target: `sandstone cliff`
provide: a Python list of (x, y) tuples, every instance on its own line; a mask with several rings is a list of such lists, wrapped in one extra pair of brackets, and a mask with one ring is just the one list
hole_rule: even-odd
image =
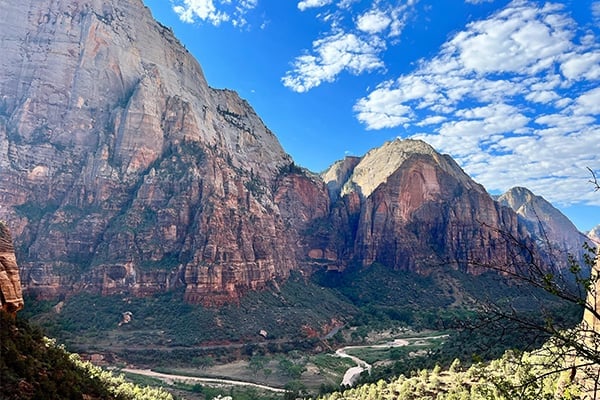
[[(0, 201), (6, 206), (0, 209), (0, 218), (10, 221), (19, 240), (25, 288), (45, 298), (85, 288), (108, 293), (124, 291), (142, 295), (184, 285), (188, 301), (218, 302), (236, 298), (244, 290), (257, 288), (274, 279), (284, 279), (296, 265), (297, 229), (328, 205), (324, 187), (300, 171), (288, 171), (293, 162), (247, 102), (231, 91), (208, 88), (200, 66), (168, 29), (156, 22), (141, 1), (70, 0), (52, 1), (27, 0), (20, 2), (0, 0), (0, 42), (4, 51), (0, 63)], [(313, 208), (302, 214), (295, 213), (296, 201)], [(296, 190), (312, 194), (323, 193), (323, 200), (303, 200), (307, 195)], [(293, 214), (294, 226), (290, 228), (287, 221)], [(293, 179), (304, 184), (294, 186)]]
[(555, 262), (563, 266), (568, 264), (568, 256), (572, 255), (579, 260), (583, 260), (583, 243), (590, 240), (584, 234), (580, 232), (570, 220), (550, 203), (543, 198), (534, 194), (528, 189), (520, 187), (515, 187), (498, 197), (497, 201), (501, 204), (511, 208), (516, 212), (526, 226), (528, 231), (536, 241), (539, 247), (545, 249)]
[[(343, 265), (357, 259), (363, 266), (376, 262), (398, 269), (427, 273), (438, 266), (449, 265), (470, 272), (482, 272), (489, 265), (508, 268), (516, 268), (511, 264), (525, 261), (519, 256), (520, 250), (508, 237), (515, 238), (521, 243), (529, 244), (528, 233), (513, 211), (496, 203), (482, 186), (473, 181), (449, 156), (441, 155), (424, 142), (411, 140), (395, 140), (367, 153), (361, 160), (347, 160), (345, 164), (336, 164), (322, 175), (337, 201), (333, 207), (329, 234), (317, 244), (322, 246), (322, 252), (337, 254)], [(340, 238), (339, 232), (353, 232)], [(346, 251), (349, 244), (353, 252)]]
[(0, 183), (0, 219), (9, 220), (17, 242), (24, 286), (31, 294), (48, 298), (83, 290), (105, 294), (124, 293), (141, 296), (181, 287), (188, 302), (214, 304), (235, 300), (246, 291), (264, 287), (267, 282), (286, 279), (292, 270), (317, 265), (342, 270), (355, 261), (365, 266), (378, 261), (392, 268), (427, 273), (437, 266), (449, 264), (474, 273), (481, 264), (505, 265), (519, 260), (503, 233), (527, 243), (529, 235), (514, 211), (493, 201), (482, 186), (470, 179), (449, 156), (440, 155), (422, 141), (392, 141), (362, 157), (345, 158), (319, 177), (296, 166), (248, 103), (232, 91), (209, 88), (199, 65), (167, 28), (157, 23), (140, 0), (26, 0), (18, 2), (0, 0), (0, 41), (3, 51), (0, 61)]
[(17, 264), (11, 235), (7, 227), (0, 221), (0, 308), (10, 314), (14, 314), (24, 306), (19, 271)]

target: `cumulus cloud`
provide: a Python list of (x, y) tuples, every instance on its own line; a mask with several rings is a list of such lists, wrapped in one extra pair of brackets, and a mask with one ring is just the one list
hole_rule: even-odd
[(329, 32), (313, 42), (311, 50), (306, 50), (292, 62), (292, 69), (286, 72), (281, 83), (296, 92), (306, 92), (326, 82), (333, 82), (343, 71), (356, 75), (377, 70), (386, 71), (382, 55), (388, 49), (388, 39), (398, 37), (403, 30), (407, 16), (415, 6), (417, 0), (394, 4), (386, 2), (362, 3), (355, 0), (343, 0), (335, 3), (331, 0), (303, 0), (298, 3), (298, 8), (303, 11), (309, 8), (325, 7), (326, 11), (321, 16), (322, 21), (328, 24)]
[(366, 41), (351, 33), (339, 32), (330, 36), (317, 40), (313, 43), (314, 55), (308, 54), (296, 58), (293, 70), (287, 73), (283, 80), (284, 85), (298, 92), (304, 92), (313, 88), (324, 82), (332, 82), (341, 71), (346, 70), (354, 74), (358, 74), (384, 67), (379, 55), (385, 48), (385, 42), (378, 40)]
[(316, 8), (324, 6), (332, 3), (334, 1), (332, 0), (303, 0), (298, 3), (297, 7), (302, 11), (304, 11), (309, 8)]
[(257, 6), (258, 0), (239, 0), (235, 1), (231, 0), (173, 0), (172, 10), (177, 14), (181, 21), (186, 23), (205, 22), (217, 26), (225, 22), (229, 22), (235, 26), (244, 26), (247, 22), (245, 16), (248, 12)]
[[(590, 194), (586, 166), (598, 166), (600, 129), (600, 45), (593, 33), (585, 33), (566, 12), (563, 5), (516, 0), (486, 19), (472, 22), (442, 45), (437, 55), (420, 61), (413, 71), (380, 84), (355, 103), (354, 110), (358, 120), (371, 130), (400, 127), (411, 137), (423, 139), (441, 151), (451, 154), (471, 176), (493, 191), (502, 191), (517, 184), (525, 186), (559, 204), (567, 204), (577, 199), (600, 205), (600, 198)], [(595, 2), (592, 9), (600, 13), (600, 2)]]
[(385, 30), (391, 23), (393, 20), (382, 11), (380, 10), (372, 10), (360, 16), (359, 16), (356, 24), (358, 29), (361, 31), (373, 34), (379, 33)]

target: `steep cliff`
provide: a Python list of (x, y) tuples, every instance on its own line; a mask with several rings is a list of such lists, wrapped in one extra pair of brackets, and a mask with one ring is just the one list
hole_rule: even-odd
[[(84, 288), (104, 293), (125, 292), (142, 295), (184, 285), (187, 301), (216, 303), (237, 298), (244, 290), (257, 288), (274, 279), (284, 279), (296, 265), (297, 229), (322, 210), (296, 214), (292, 211), (305, 195), (295, 190), (324, 194), (322, 201), (310, 199), (314, 207), (327, 207), (327, 196), (321, 183), (296, 170), (293, 175), (304, 184), (299, 188), (289, 182), (291, 159), (249, 105), (232, 91), (210, 89), (198, 64), (167, 28), (156, 22), (141, 1), (70, 0), (52, 1), (29, 0), (18, 2), (0, 0), (0, 41), (3, 55), (0, 60), (0, 189), (0, 218), (10, 221), (19, 242), (25, 288), (41, 297), (50, 297)], [(294, 214), (293, 228), (285, 221)]]
[(7, 227), (0, 221), (0, 308), (13, 316), (18, 311), (23, 308), (24, 304), (22, 293), (19, 271), (17, 264), (11, 235)]
[[(494, 201), (482, 186), (473, 181), (449, 156), (441, 155), (424, 142), (411, 140), (395, 140), (367, 153), (360, 161), (348, 160), (345, 167), (338, 163), (323, 174), (335, 202), (332, 208), (330, 230), (321, 241), (322, 251), (339, 255), (339, 265), (356, 260), (367, 266), (375, 261), (396, 269), (427, 273), (442, 265), (451, 265), (456, 268), (474, 273), (484, 271), (479, 267), (491, 265), (508, 268), (516, 268), (516, 264), (526, 261), (512, 239), (524, 244), (530, 243), (527, 231), (514, 212)], [(341, 237), (339, 232), (353, 232)], [(349, 244), (353, 252), (346, 251)]]
[(536, 195), (526, 188), (515, 187), (498, 197), (497, 202), (513, 209), (526, 226), (528, 231), (536, 241), (538, 246), (545, 249), (547, 253), (551, 254), (553, 259), (560, 264), (567, 265), (569, 255), (574, 256), (581, 261), (584, 253), (583, 244), (589, 239), (579, 231), (569, 219), (544, 198)]
[(83, 290), (105, 294), (120, 293), (142, 296), (175, 288), (184, 288), (187, 302), (217, 304), (238, 299), (246, 291), (264, 287), (267, 282), (286, 279), (292, 270), (321, 264), (340, 271), (355, 261), (365, 266), (377, 261), (392, 268), (427, 273), (442, 263), (476, 273), (480, 264), (502, 265), (520, 261), (506, 235), (528, 243), (526, 227), (514, 211), (493, 201), (482, 186), (470, 179), (449, 156), (440, 155), (422, 141), (392, 141), (360, 157), (345, 158), (319, 177), (295, 165), (248, 103), (232, 91), (209, 88), (199, 65), (168, 29), (155, 21), (141, 0), (26, 0), (19, 2), (0, 0), (0, 41), (3, 53), (0, 62), (0, 172), (0, 218), (9, 221), (17, 242), (24, 286), (28, 292), (46, 299)]

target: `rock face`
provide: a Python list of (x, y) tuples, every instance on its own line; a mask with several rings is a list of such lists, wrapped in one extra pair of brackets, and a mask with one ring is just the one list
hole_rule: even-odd
[(516, 186), (497, 198), (498, 202), (513, 209), (526, 226), (528, 231), (536, 241), (538, 246), (545, 249), (558, 264), (567, 265), (569, 255), (575, 256), (578, 260), (582, 260), (584, 251), (583, 244), (590, 239), (579, 231), (572, 222), (550, 203), (540, 196), (535, 195), (528, 189)]
[(519, 260), (503, 232), (528, 244), (526, 227), (514, 211), (493, 201), (484, 188), (470, 179), (450, 157), (437, 154), (429, 145), (418, 141), (393, 141), (360, 157), (345, 158), (319, 177), (296, 166), (247, 102), (230, 90), (215, 90), (208, 86), (199, 65), (167, 28), (157, 23), (140, 0), (30, 0), (16, 1), (0, 0), (0, 72), (0, 218), (8, 222), (16, 239), (24, 286), (29, 293), (45, 298), (86, 290), (104, 294), (123, 293), (141, 296), (183, 287), (187, 302), (213, 304), (237, 300), (245, 291), (263, 288), (267, 282), (286, 279), (292, 270), (319, 265), (342, 270), (355, 261), (365, 266), (377, 261), (395, 269), (426, 273), (438, 265), (449, 264), (470, 272), (479, 272), (478, 264), (506, 265)]
[[(187, 301), (216, 303), (237, 298), (244, 290), (258, 288), (273, 279), (284, 279), (296, 265), (297, 231), (315, 215), (325, 214), (328, 200), (324, 186), (293, 167), (292, 161), (250, 106), (231, 91), (209, 89), (199, 65), (168, 29), (156, 22), (141, 1), (70, 0), (50, 1), (28, 0), (20, 2), (0, 0), (0, 41), (4, 53), (0, 60), (0, 179), (0, 218), (9, 222), (20, 245), (24, 283), (28, 291), (46, 298), (86, 288), (107, 294), (124, 291), (142, 295), (184, 285)], [(309, 206), (304, 213), (296, 213), (296, 201)], [(313, 198), (322, 192), (321, 201)], [(291, 217), (294, 227), (287, 226)]]
[(593, 242), (597, 245), (599, 245), (600, 243), (600, 225), (598, 225), (593, 228), (587, 233), (587, 237)]
[(483, 187), (469, 178), (449, 156), (440, 155), (424, 142), (411, 140), (395, 140), (369, 152), (361, 159), (352, 158), (336, 164), (322, 175), (330, 191), (332, 206), (329, 232), (322, 232), (320, 243), (313, 242), (323, 254), (335, 254), (340, 266), (358, 260), (363, 266), (378, 262), (396, 269), (427, 273), (432, 267), (451, 264), (460, 269), (474, 273), (485, 270), (485, 266), (491, 265), (514, 268), (511, 264), (523, 261), (518, 254), (515, 258), (515, 244), (507, 239), (508, 235), (524, 243), (528, 243), (528, 233), (513, 211), (496, 203)]
[(19, 271), (17, 264), (11, 235), (7, 227), (0, 221), (0, 308), (8, 313), (13, 315), (24, 306)]

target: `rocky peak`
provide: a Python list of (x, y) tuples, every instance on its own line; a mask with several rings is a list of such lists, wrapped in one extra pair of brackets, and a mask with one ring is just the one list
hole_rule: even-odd
[(342, 186), (348, 181), (358, 163), (360, 162), (361, 158), (353, 156), (347, 156), (342, 160), (338, 161), (333, 164), (325, 171), (321, 175), (322, 178), (327, 186), (330, 197), (333, 201), (340, 195)]
[(583, 244), (586, 238), (567, 217), (541, 196), (536, 195), (527, 188), (519, 187), (513, 187), (496, 199), (501, 205), (509, 207), (516, 212), (526, 226), (531, 235), (535, 238), (539, 245), (552, 253), (555, 257), (565, 264), (568, 253), (579, 257), (583, 254)]
[(600, 225), (598, 225), (593, 228), (587, 233), (587, 237), (593, 241), (597, 246), (600, 245)]
[(366, 266), (378, 262), (391, 268), (428, 273), (444, 265), (480, 273), (485, 265), (513, 266), (524, 261), (523, 254), (515, 254), (514, 246), (503, 238), (501, 231), (526, 242), (530, 239), (515, 212), (497, 204), (481, 185), (472, 180), (449, 156), (440, 154), (427, 144), (418, 140), (401, 140), (397, 139), (370, 151), (364, 157), (347, 159), (337, 163), (322, 174), (333, 200), (329, 221), (313, 226), (313, 248), (308, 255), (329, 260), (329, 269), (341, 269), (354, 259)]
[(24, 306), (24, 302), (22, 294), (21, 283), (11, 235), (7, 227), (0, 221), (0, 308), (5, 311), (13, 315)]
[[(439, 154), (428, 144), (420, 140), (405, 139), (407, 140), (396, 139), (385, 143), (381, 146), (370, 151), (362, 157), (358, 163), (346, 163), (347, 168), (354, 164), (350, 174), (348, 168), (343, 176), (347, 176), (346, 180), (341, 187), (340, 192), (341, 197), (356, 190), (363, 198), (369, 197), (381, 184), (386, 182), (390, 176), (400, 169), (408, 160), (414, 157), (425, 156), (431, 158), (443, 170), (458, 178), (464, 184), (470, 188), (474, 186), (472, 181), (451, 158)], [(435, 190), (439, 183), (431, 181), (424, 182), (429, 190)], [(325, 172), (324, 177), (332, 175), (331, 169)]]

